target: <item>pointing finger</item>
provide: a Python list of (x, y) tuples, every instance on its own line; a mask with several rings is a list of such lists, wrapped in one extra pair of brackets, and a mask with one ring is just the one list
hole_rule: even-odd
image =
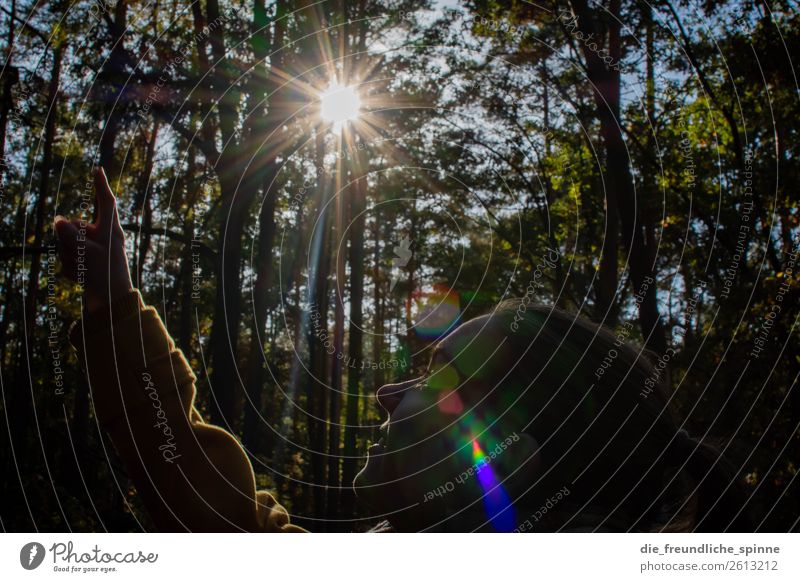
[(96, 204), (97, 212), (97, 226), (102, 234), (110, 233), (111, 229), (118, 220), (117, 216), (116, 199), (111, 190), (107, 177), (103, 168), (96, 169), (95, 176)]

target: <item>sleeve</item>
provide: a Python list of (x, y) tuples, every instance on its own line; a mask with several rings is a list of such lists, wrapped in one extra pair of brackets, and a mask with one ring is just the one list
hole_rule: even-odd
[(96, 415), (122, 459), (157, 528), (162, 531), (196, 531), (211, 532), (232, 531), (299, 532), (305, 530), (290, 523), (287, 512), (267, 491), (256, 491), (254, 471), (244, 450), (231, 434), (219, 427), (205, 423), (194, 405), (196, 378), (183, 354), (175, 345), (156, 310), (144, 305), (140, 292), (134, 289), (114, 301), (104, 311), (88, 314), (72, 324), (68, 336), (86, 372)]

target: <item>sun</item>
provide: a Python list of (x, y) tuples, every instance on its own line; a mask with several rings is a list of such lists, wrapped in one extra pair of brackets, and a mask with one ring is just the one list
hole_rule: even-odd
[(344, 86), (337, 84), (332, 84), (327, 90), (320, 95), (321, 108), (320, 113), (321, 117), (326, 121), (338, 124), (355, 119), (360, 115), (361, 100), (355, 88), (351, 86)]

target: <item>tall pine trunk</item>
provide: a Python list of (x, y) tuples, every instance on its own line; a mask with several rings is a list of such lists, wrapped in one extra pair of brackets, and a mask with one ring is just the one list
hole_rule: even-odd
[(143, 273), (150, 247), (152, 228), (152, 196), (148, 196), (155, 159), (156, 146), (159, 129), (159, 119), (154, 119), (151, 133), (146, 146), (144, 171), (140, 176), (133, 210), (135, 215), (141, 213), (141, 228), (137, 230), (134, 247), (134, 280), (137, 287), (141, 288), (143, 284)]
[[(327, 405), (329, 388), (326, 381), (328, 377), (328, 355), (319, 336), (320, 331), (328, 332), (328, 278), (330, 266), (329, 238), (330, 224), (330, 206), (328, 202), (330, 191), (324, 174), (318, 178), (318, 210), (321, 214), (315, 229), (311, 232), (310, 251), (314, 260), (310, 267), (312, 271), (309, 277), (310, 310), (313, 317), (317, 318), (319, 328), (311, 321), (308, 336), (310, 377), (307, 384), (307, 418), (309, 437), (313, 515), (325, 515), (325, 487), (327, 483), (325, 456), (327, 449)], [(324, 140), (321, 128), (317, 130), (315, 160), (316, 167), (321, 167), (324, 163)]]
[(19, 71), (13, 64), (13, 54), (15, 46), (15, 34), (16, 0), (11, 0), (7, 39), (6, 37), (7, 53), (5, 62), (0, 73), (0, 186), (5, 187), (5, 172), (7, 165), (5, 154), (6, 146), (6, 135), (9, 116), (13, 107), (13, 88), (19, 80)]
[(253, 315), (248, 362), (247, 391), (248, 401), (245, 408), (243, 439), (251, 455), (258, 451), (260, 441), (265, 443), (265, 450), (271, 452), (275, 439), (271, 429), (263, 424), (262, 392), (265, 380), (264, 368), (265, 364), (264, 344), (267, 313), (270, 304), (269, 297), (273, 271), (272, 258), (276, 227), (275, 216), (276, 202), (278, 194), (273, 184), (267, 183), (265, 187), (265, 197), (259, 213), (259, 232), (257, 244), (258, 249), (255, 281), (253, 289)]
[(261, 189), (253, 169), (244, 167), (231, 155), (223, 157), (217, 168), (223, 193), (219, 227), (217, 276), (214, 309), (214, 317), (211, 334), (212, 370), (210, 379), (211, 397), (210, 408), (212, 422), (236, 432), (236, 403), (243, 381), (237, 362), (242, 305), (241, 269), (243, 254), (243, 244), (242, 237), (250, 206), (256, 192)]
[[(334, 180), (335, 210), (335, 229), (336, 243), (331, 250), (335, 264), (334, 313), (334, 345), (331, 357), (331, 370), (328, 406), (328, 425), (329, 429), (328, 448), (327, 490), (328, 494), (326, 518), (331, 522), (338, 519), (341, 481), (341, 411), (343, 388), (343, 378), (344, 332), (345, 324), (344, 317), (346, 258), (346, 249), (347, 245), (344, 235), (344, 230), (348, 217), (347, 191), (342, 189), (346, 169), (339, 156), (336, 163)], [(343, 134), (339, 134), (337, 151), (341, 152), (344, 146)]]
[(364, 250), (365, 236), (366, 182), (364, 171), (366, 161), (362, 151), (359, 151), (355, 170), (356, 178), (352, 186), (349, 260), (350, 264), (350, 322), (348, 336), (348, 366), (342, 474), (342, 512), (347, 517), (351, 517), (354, 510), (355, 504), (351, 487), (357, 468), (357, 437), (360, 421), (359, 411), (364, 364), (363, 357), (363, 301), (364, 297), (365, 255)]
[(125, 71), (125, 61), (126, 57), (124, 39), (127, 29), (127, 0), (117, 0), (114, 9), (114, 20), (110, 21), (113, 39), (109, 56), (105, 62), (99, 76), (102, 82), (99, 86), (104, 93), (102, 98), (110, 108), (99, 144), (99, 162), (111, 179), (116, 179), (117, 173), (114, 164), (114, 147), (120, 130), (123, 114), (124, 103), (121, 93), (128, 82), (129, 75)]
[[(259, 223), (258, 248), (255, 280), (253, 292), (253, 313), (246, 385), (247, 401), (244, 416), (243, 439), (250, 453), (256, 452), (259, 443), (263, 441), (265, 450), (271, 454), (276, 440), (271, 420), (267, 414), (266, 423), (262, 423), (262, 396), (266, 378), (264, 371), (265, 362), (263, 345), (267, 312), (270, 306), (269, 294), (273, 279), (273, 269), (272, 258), (276, 228), (275, 214), (277, 205), (278, 189), (277, 177), (279, 168), (274, 157), (267, 162), (267, 170), (262, 186), (264, 194), (258, 218)], [(260, 61), (260, 69), (265, 80), (262, 91), (258, 93), (260, 99), (268, 101), (268, 109), (265, 116), (264, 135), (271, 136), (274, 143), (278, 141), (285, 111), (284, 103), (285, 97), (284, 92), (279, 90), (280, 82), (279, 73), (284, 67), (284, 54), (281, 49), (270, 57), (268, 47), (283, 47), (285, 34), (284, 2), (276, 2), (274, 29), (271, 36), (263, 3), (257, 2), (258, 11), (254, 18), (256, 28), (262, 30), (258, 36), (254, 35), (254, 48), (256, 56)], [(266, 60), (270, 58), (270, 72), (266, 72)], [(270, 151), (277, 149), (267, 146)]]
[[(620, 71), (606, 65), (597, 53), (584, 44), (583, 49), (589, 78), (593, 85), (597, 116), (606, 153), (606, 185), (607, 213), (610, 225), (611, 206), (616, 206), (623, 239), (628, 251), (628, 264), (634, 293), (640, 295), (639, 321), (642, 333), (648, 347), (662, 354), (666, 346), (666, 338), (663, 324), (658, 311), (654, 267), (649, 264), (643, 225), (640, 215), (640, 202), (637, 198), (627, 148), (623, 137), (620, 104), (621, 79)], [(620, 0), (612, 0), (607, 19), (608, 53), (615, 64), (621, 62), (622, 53), (620, 35)], [(585, 0), (571, 0), (581, 29), (585, 36), (593, 34), (597, 37), (596, 17), (592, 15)]]

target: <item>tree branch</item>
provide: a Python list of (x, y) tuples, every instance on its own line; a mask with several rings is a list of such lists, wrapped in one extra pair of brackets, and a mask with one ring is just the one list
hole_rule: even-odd
[(122, 228), (127, 231), (144, 233), (156, 236), (164, 236), (169, 239), (189, 246), (200, 250), (201, 254), (210, 260), (212, 264), (216, 264), (217, 253), (212, 249), (206, 245), (185, 235), (184, 233), (166, 230), (162, 228), (156, 227), (145, 228), (138, 224), (134, 223), (127, 223), (122, 225)]

